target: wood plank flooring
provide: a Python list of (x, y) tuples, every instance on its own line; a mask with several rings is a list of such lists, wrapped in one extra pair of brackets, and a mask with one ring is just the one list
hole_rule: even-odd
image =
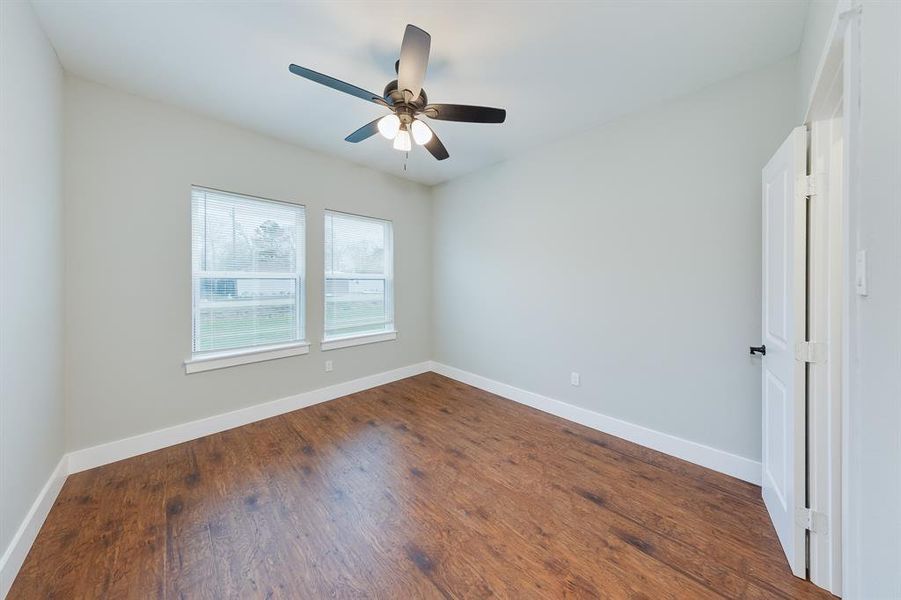
[(760, 488), (519, 405), (431, 372), (295, 412), (70, 476), (12, 587), (9, 598), (650, 598), (827, 598), (831, 596), (790, 574), (760, 499)]

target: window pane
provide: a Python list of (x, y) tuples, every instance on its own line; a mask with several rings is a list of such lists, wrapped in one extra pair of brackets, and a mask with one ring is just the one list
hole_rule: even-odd
[(325, 306), (328, 329), (327, 334), (337, 336), (385, 329), (387, 320), (386, 283), (384, 279), (326, 279), (326, 299)]
[(363, 333), (374, 333), (393, 329), (392, 227), (390, 222), (381, 220), (327, 211), (325, 217), (325, 339)]
[(297, 338), (297, 281), (293, 279), (250, 279), (198, 278), (195, 326), (195, 352), (201, 352), (289, 342)]
[(327, 213), (325, 235), (326, 270), (331, 273), (358, 274), (385, 274), (386, 268), (385, 243), (385, 222)]
[(200, 252), (197, 268), (205, 271), (296, 272), (298, 248), (302, 246), (302, 211), (297, 206), (205, 191), (200, 198), (195, 198), (194, 238), (199, 242), (194, 249)]
[(194, 282), (194, 315), (193, 348), (195, 353), (226, 350), (299, 341), (303, 339), (303, 282), (305, 222), (303, 206), (266, 200), (200, 188), (192, 188), (192, 259)]

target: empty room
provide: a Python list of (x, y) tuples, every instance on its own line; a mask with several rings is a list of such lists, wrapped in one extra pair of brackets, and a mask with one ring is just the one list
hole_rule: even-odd
[(192, 0), (0, 0), (0, 599), (449, 598), (699, 598), (901, 600), (901, 0), (310, 1)]

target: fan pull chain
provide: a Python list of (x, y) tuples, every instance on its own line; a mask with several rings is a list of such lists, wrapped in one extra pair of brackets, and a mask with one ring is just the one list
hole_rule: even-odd
[(404, 169), (405, 173), (407, 170), (407, 163), (409, 156), (409, 152), (405, 152)]

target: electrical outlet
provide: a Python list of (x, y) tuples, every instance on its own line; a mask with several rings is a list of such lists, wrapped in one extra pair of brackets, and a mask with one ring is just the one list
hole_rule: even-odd
[(329, 360), (328, 360), (326, 361), (325, 362), (325, 372), (329, 372), (333, 371), (333, 361)]
[(580, 374), (577, 372), (572, 372), (571, 374), (570, 381), (572, 386), (579, 386), (580, 384)]

